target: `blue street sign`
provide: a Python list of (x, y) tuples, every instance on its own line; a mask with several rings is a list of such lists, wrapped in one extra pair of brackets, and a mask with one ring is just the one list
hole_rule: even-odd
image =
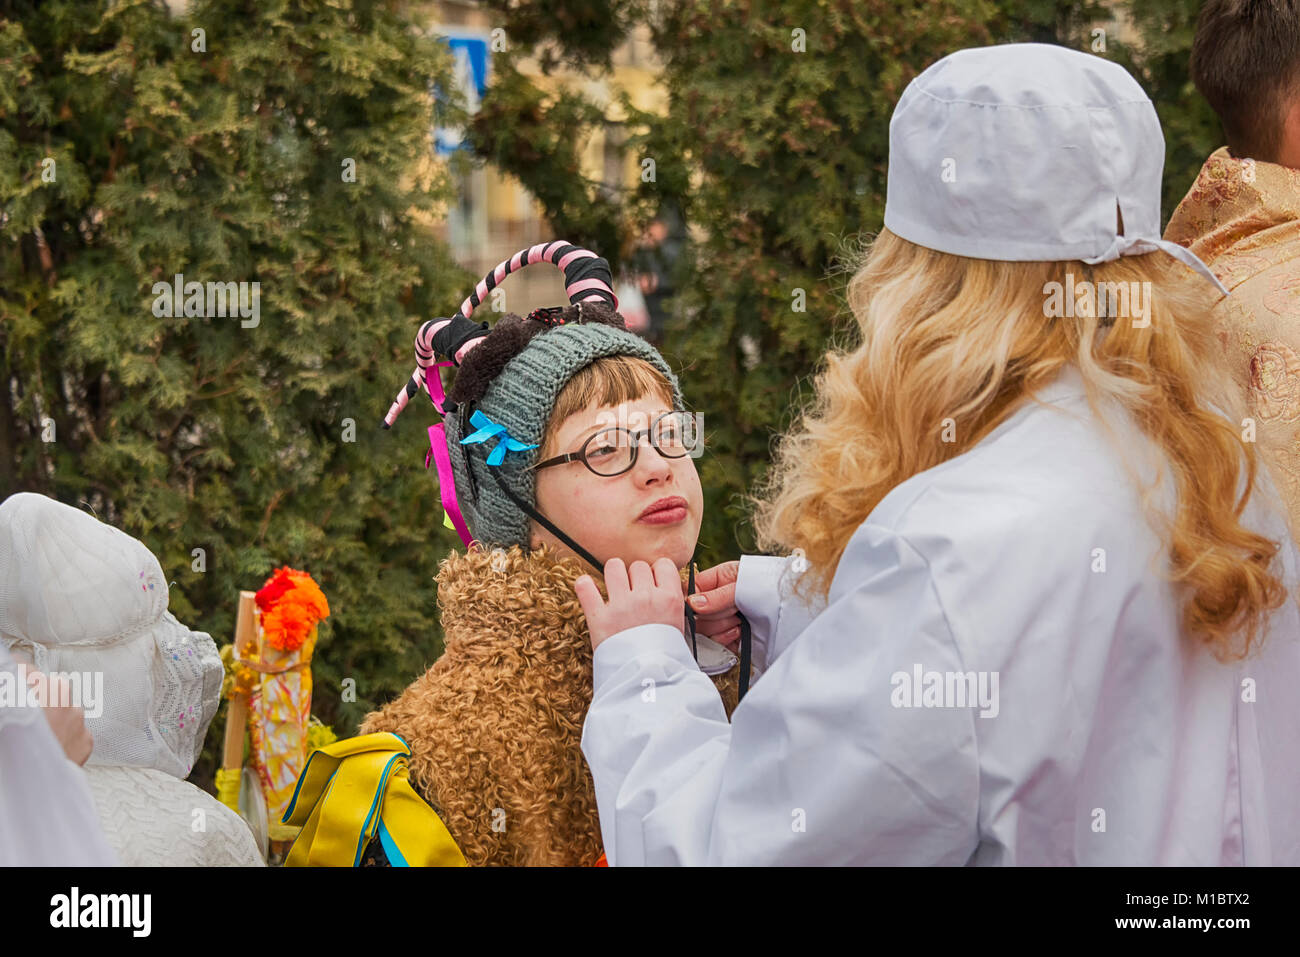
[[(467, 113), (472, 116), (478, 112), (481, 100), (487, 89), (488, 71), (488, 38), (483, 35), (465, 35), (449, 34), (444, 36), (450, 47), (454, 56), (453, 81), (466, 106)], [(437, 153), (443, 155), (467, 148), (463, 141), (463, 129), (436, 125), (433, 132), (434, 147)]]

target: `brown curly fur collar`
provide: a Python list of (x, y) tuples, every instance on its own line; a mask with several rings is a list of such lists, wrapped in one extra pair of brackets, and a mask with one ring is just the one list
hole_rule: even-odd
[[(602, 849), (593, 783), (580, 750), (582, 726), (592, 695), (592, 653), (585, 618), (572, 586), (585, 567), (543, 548), (529, 553), (517, 547), (497, 552), (476, 549), (451, 555), (439, 566), (438, 597), (446, 649), (442, 657), (395, 700), (365, 718), (359, 733), (393, 732), (411, 746), (410, 775), (413, 785), (438, 811), (470, 865), (593, 865)], [(739, 668), (716, 678), (728, 716), (735, 707)]]

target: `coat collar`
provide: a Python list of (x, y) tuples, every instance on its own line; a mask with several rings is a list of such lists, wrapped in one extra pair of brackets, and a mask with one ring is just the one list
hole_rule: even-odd
[(1063, 406), (1076, 404), (1087, 397), (1086, 389), (1081, 373), (1073, 363), (1067, 363), (1054, 378), (1033, 392), (1032, 398), (1025, 401), (986, 435), (978, 441), (977, 445), (983, 445), (996, 439), (1016, 427), (1024, 418), (1042, 405)]
[(533, 642), (537, 647), (556, 647), (577, 644), (590, 646), (586, 623), (572, 585), (585, 569), (576, 559), (565, 559), (546, 548), (529, 551), (516, 545), (508, 548), (474, 547), (465, 552), (455, 551), (441, 562), (437, 578), (439, 611), (448, 653), (472, 648), (480, 655), (496, 643), (518, 644), (522, 641), (521, 630), (547, 636), (547, 641)]
[[(1300, 236), (1300, 171), (1276, 164), (1232, 157), (1225, 146), (1209, 156), (1192, 187), (1174, 212), (1164, 237), (1187, 247), (1212, 265), (1230, 289), (1260, 269), (1295, 255)], [(1247, 254), (1246, 269), (1234, 269), (1232, 263), (1216, 263), (1229, 252)]]
[[(580, 643), (587, 647), (590, 640), (585, 618), (572, 587), (575, 580), (589, 570), (574, 558), (564, 557), (545, 547), (530, 552), (516, 545), (509, 548), (475, 548), (463, 553), (455, 552), (442, 562), (438, 576), (439, 600), (447, 650), (458, 651), (473, 645), (480, 653), (496, 642), (517, 643), (521, 641), (521, 626), (549, 636), (555, 641), (529, 643), (556, 647)], [(734, 653), (704, 635), (696, 635), (697, 660), (702, 672), (711, 676), (729, 672), (739, 660)], [(592, 575), (603, 595), (605, 590), (601, 576)]]

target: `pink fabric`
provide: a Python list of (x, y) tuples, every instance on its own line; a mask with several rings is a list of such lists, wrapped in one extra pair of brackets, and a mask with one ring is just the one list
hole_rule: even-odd
[[(563, 272), (572, 261), (584, 258), (597, 258), (597, 254), (587, 249), (574, 249), (555, 263), (554, 256), (558, 249), (569, 244), (565, 241), (559, 240), (550, 243), (538, 244), (516, 253), (509, 259), (498, 264), (492, 271), (495, 284), (500, 285), (508, 274), (524, 266), (544, 261), (552, 262)], [(461, 306), (460, 313), (469, 319), (475, 307), (472, 301), (476, 296), (480, 303), (485, 299), (490, 291), (485, 277), (476, 287), (473, 295), (465, 299)], [(599, 280), (587, 280), (569, 287), (570, 299), (574, 292), (592, 288), (598, 288), (614, 295), (609, 285)], [(614, 308), (619, 307), (614, 296)]]
[(445, 416), (444, 406), (445, 402), (445, 395), (438, 369), (452, 365), (450, 362), (441, 362), (424, 369), (424, 378), (426, 387), (432, 403), (439, 414)]
[(562, 257), (556, 265), (563, 272), (571, 262), (577, 259), (588, 258), (597, 258), (595, 253), (589, 250), (583, 249), (577, 249)]
[[(430, 447), (425, 460), (425, 466), (427, 470), (431, 458), (436, 462), (441, 503), (467, 548), (473, 544), (473, 538), (462, 515), (456, 494), (454, 475), (451, 465), (444, 424), (440, 422), (428, 428)], [(425, 369), (425, 382), (432, 402), (440, 415), (444, 415), (445, 396), (438, 369), (452, 364), (444, 361)]]
[[(451, 320), (444, 320), (429, 326), (427, 336), (422, 338), (417, 333), (417, 364), (426, 369), (435, 354), (432, 343), (434, 335), (443, 328), (450, 324)], [(457, 350), (455, 357), (456, 363), (459, 364), (472, 349), (482, 342), (483, 336), (470, 339)], [(425, 352), (429, 355), (431, 359), (421, 361)]]
[(429, 427), (430, 453), (425, 457), (427, 469), (430, 455), (435, 460), (439, 479), (439, 487), (442, 504), (466, 547), (473, 545), (473, 537), (469, 531), (460, 511), (455, 491), (454, 476), (450, 462), (444, 423), (440, 422)]

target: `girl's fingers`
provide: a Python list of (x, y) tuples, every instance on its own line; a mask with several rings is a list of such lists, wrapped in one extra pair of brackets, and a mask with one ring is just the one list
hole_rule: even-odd
[(628, 594), (631, 591), (627, 567), (621, 558), (612, 558), (606, 563), (604, 571), (606, 587), (610, 602), (614, 602), (618, 598)]
[(643, 561), (634, 561), (631, 566), (628, 573), (632, 590), (643, 593), (654, 589), (655, 583), (653, 572), (649, 564)]
[(661, 557), (655, 561), (651, 568), (656, 588), (668, 588), (677, 589), (681, 583), (680, 573), (675, 562), (671, 558)]
[(589, 618), (603, 609), (605, 603), (596, 585), (590, 576), (584, 575), (575, 581), (574, 589), (585, 615)]

